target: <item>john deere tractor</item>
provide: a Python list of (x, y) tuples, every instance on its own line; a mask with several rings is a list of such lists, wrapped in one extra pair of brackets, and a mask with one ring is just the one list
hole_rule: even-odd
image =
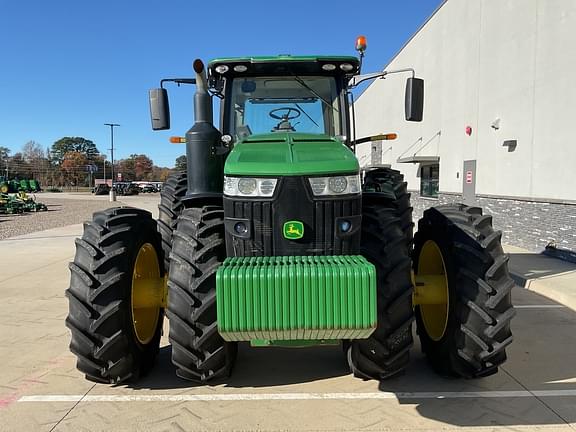
[[(406, 183), (398, 171), (388, 168), (370, 168), (362, 174), (354, 150), (357, 143), (393, 138), (388, 135), (355, 138), (351, 90), (362, 81), (407, 73), (405, 111), (407, 121), (422, 120), (424, 84), (409, 70), (359, 74), (365, 45), (361, 39), (357, 47), (361, 56), (294, 56), (219, 58), (205, 66), (200, 59), (193, 62), (194, 78), (162, 79), (161, 88), (150, 90), (151, 125), (156, 131), (170, 128), (166, 83), (195, 84), (195, 123), (185, 136), (170, 140), (186, 144), (187, 171), (172, 175), (162, 189), (157, 222), (148, 211), (123, 206), (95, 213), (76, 243), (76, 256), (70, 265), (69, 314), (66, 321), (72, 335), (70, 348), (77, 356), (77, 368), (92, 380), (114, 383), (136, 378), (150, 369), (159, 350), (163, 319), (167, 314), (173, 362), (180, 377), (202, 383), (225, 380), (232, 371), (239, 341), (259, 346), (297, 347), (340, 344), (353, 374), (361, 378), (379, 380), (401, 373), (408, 364), (415, 321), (422, 348), (433, 366), (440, 374), (471, 378), (491, 375), (506, 359), (505, 349), (511, 342), (510, 322), (514, 314), (510, 296), (513, 285), (500, 242), (501, 233), (493, 230), (491, 217), (478, 208), (458, 204), (427, 209), (413, 237), (412, 209)], [(213, 124), (213, 98), (220, 99), (219, 130)]]

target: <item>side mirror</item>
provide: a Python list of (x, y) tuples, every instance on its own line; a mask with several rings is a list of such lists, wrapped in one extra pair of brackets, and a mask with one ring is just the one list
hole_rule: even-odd
[(407, 121), (411, 121), (418, 122), (422, 121), (423, 115), (424, 93), (424, 81), (423, 79), (411, 77), (407, 79), (405, 95), (405, 117)]
[(163, 88), (149, 89), (149, 96), (150, 112), (152, 127), (153, 130), (165, 130), (170, 129), (170, 121), (169, 104), (167, 90)]

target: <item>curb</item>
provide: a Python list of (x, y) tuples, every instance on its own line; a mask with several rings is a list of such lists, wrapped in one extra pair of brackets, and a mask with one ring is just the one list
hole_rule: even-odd
[[(575, 311), (576, 311), (576, 274), (568, 275), (560, 275), (547, 277), (527, 279), (522, 275), (510, 269), (510, 275), (519, 288), (526, 289), (548, 298), (565, 306)], [(565, 280), (569, 278), (573, 280), (572, 286), (575, 288), (572, 291), (561, 288), (558, 283), (561, 278)]]

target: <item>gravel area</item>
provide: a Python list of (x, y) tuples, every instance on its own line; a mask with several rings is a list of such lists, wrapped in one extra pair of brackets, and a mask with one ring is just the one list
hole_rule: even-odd
[(15, 215), (0, 214), (0, 240), (39, 231), (81, 223), (91, 219), (94, 212), (111, 207), (129, 205), (154, 211), (159, 201), (158, 194), (141, 197), (123, 197), (115, 203), (108, 202), (107, 197), (94, 197), (89, 194), (68, 194), (60, 196), (56, 194), (37, 194), (36, 200), (47, 205), (49, 211), (36, 213), (32, 212)]

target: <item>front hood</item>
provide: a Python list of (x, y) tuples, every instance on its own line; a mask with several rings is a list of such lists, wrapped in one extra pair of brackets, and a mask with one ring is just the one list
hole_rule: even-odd
[(326, 135), (285, 132), (277, 132), (269, 134), (253, 135), (237, 143), (227, 158), (224, 171), (226, 175), (273, 176), (279, 175), (285, 176), (335, 174), (340, 173), (357, 173), (359, 169), (358, 161), (353, 152), (341, 142)]

